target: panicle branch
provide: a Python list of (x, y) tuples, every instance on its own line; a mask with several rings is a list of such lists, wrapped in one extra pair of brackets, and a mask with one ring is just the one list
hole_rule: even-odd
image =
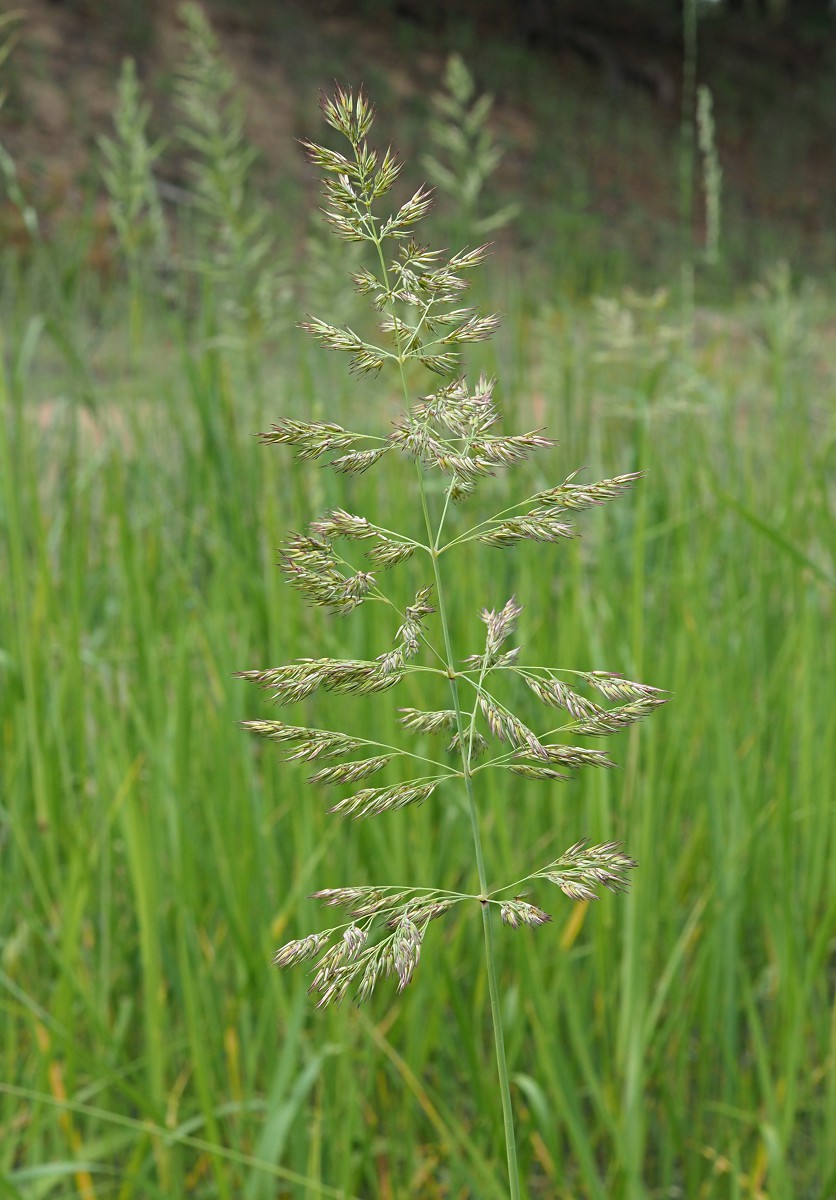
[(271, 431), (258, 434), (260, 441), (265, 444), (286, 444), (297, 448), (297, 457), (301, 459), (315, 459), (331, 451), (345, 449), (352, 446), (366, 436), (349, 432), (338, 424), (321, 422), (304, 422), (283, 418), (271, 427)]
[(481, 618), (487, 627), (486, 648), (484, 657), (487, 666), (495, 660), (498, 650), (507, 638), (516, 629), (516, 622), (523, 610), (512, 595), (499, 614), (492, 610), (482, 609)]
[(322, 900), (327, 906), (349, 908), (352, 920), (346, 925), (291, 941), (278, 950), (273, 961), (278, 968), (292, 966), (315, 957), (328, 942), (332, 943), (316, 964), (309, 992), (318, 997), (317, 1008), (340, 1002), (352, 988), (356, 989), (354, 998), (359, 1003), (369, 998), (380, 977), (396, 976), (398, 991), (402, 991), (410, 981), (419, 960), (423, 940), (430, 922), (440, 917), (461, 901), (475, 898), (434, 889), (348, 887), (315, 892), (313, 898)]
[(572, 482), (579, 472), (573, 472), (562, 485), (534, 494), (532, 502), (558, 510), (577, 511), (606, 503), (627, 492), (645, 473), (638, 471), (587, 485)]
[(582, 900), (594, 900), (599, 898), (595, 887), (601, 886), (615, 893), (626, 891), (629, 883), (626, 873), (639, 865), (624, 852), (620, 842), (609, 842), (597, 845), (589, 845), (585, 839), (574, 844), (558, 859), (532, 874), (529, 879), (543, 879), (556, 885), (571, 899)]
[(590, 845), (586, 839), (576, 843), (557, 859), (522, 879), (490, 893), (489, 902), (500, 904), (502, 919), (514, 929), (523, 924), (536, 926), (550, 919), (546, 913), (517, 895), (510, 901), (499, 901), (492, 898), (521, 885), (541, 880), (554, 884), (570, 899), (577, 901), (592, 901), (599, 898), (598, 888), (602, 887), (614, 893), (624, 892), (629, 884), (627, 872), (637, 867), (637, 863), (624, 852), (620, 843), (612, 842)]
[(286, 756), (287, 761), (311, 761), (322, 758), (326, 759), (351, 754), (369, 744), (365, 739), (354, 738), (340, 732), (288, 725), (279, 721), (265, 721), (251, 720), (242, 722), (243, 727), (260, 736), (279, 743), (295, 744), (295, 749)]
[(551, 916), (540, 908), (515, 896), (513, 900), (502, 903), (500, 909), (502, 921), (512, 929), (517, 929), (524, 925), (536, 928), (552, 920)]
[(281, 567), (289, 582), (314, 604), (330, 607), (345, 613), (351, 611), (365, 600), (375, 583), (374, 575), (367, 572), (359, 572), (348, 576), (341, 570), (336, 557), (328, 542), (298, 533), (290, 535), (281, 552), (280, 561)]
[[(435, 791), (444, 776), (435, 776), (416, 779), (386, 788), (366, 788), (340, 801), (331, 808), (329, 812), (350, 816), (356, 819), (362, 819), (401, 809), (408, 806), (424, 803)], [(454, 778), (454, 773), (450, 772), (445, 778)]]
[(379, 661), (357, 660), (324, 659), (301, 659), (276, 668), (239, 672), (237, 677), (254, 682), (273, 693), (272, 699), (280, 703), (293, 703), (306, 698), (321, 687), (331, 692), (364, 695), (385, 690), (396, 685), (403, 677), (402, 672), (384, 673)]

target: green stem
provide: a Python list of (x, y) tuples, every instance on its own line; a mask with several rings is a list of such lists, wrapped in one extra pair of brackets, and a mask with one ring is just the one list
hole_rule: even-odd
[[(437, 552), (432, 557), (440, 621), (449, 668), (451, 693), (456, 717), (457, 728), (479, 883), (491, 1012), (503, 1115), (511, 1200), (520, 1200), (519, 1178), (512, 1104), (502, 1024), (501, 1009), (493, 943), (492, 916), (487, 898), (488, 892), (479, 825), (472, 780), (469, 742), (466, 738), (445, 605)], [(419, 487), (429, 536), (432, 537), (422, 472), (418, 464)]]
[[(416, 466), (421, 503), (433, 565), (435, 588), (458, 736), (479, 884), (491, 1012), (502, 1107), (511, 1200), (521, 1200), (513, 1111), (502, 1023), (500, 998), (493, 942), (493, 930), (480, 830), (471, 774), (469, 742), (465, 739), (465, 727), (460, 699), (443, 589), (438, 560), (440, 552), (438, 548), (440, 527), (434, 537), (427, 499), (423, 470), (419, 461)], [(410, 407), (404, 360), (396, 328), (395, 335), (398, 348), (398, 361), (405, 404)], [(375, 235), (374, 239), (387, 290), (389, 286), (387, 269), (379, 238)], [(392, 318), (397, 318), (392, 304)]]

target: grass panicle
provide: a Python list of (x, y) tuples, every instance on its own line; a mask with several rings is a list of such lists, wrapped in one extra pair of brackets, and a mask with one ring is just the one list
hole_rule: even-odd
[(454, 53), (447, 58), (442, 87), (432, 97), (433, 116), (427, 131), (432, 150), (423, 156), (422, 163), (432, 184), (449, 200), (452, 211), (451, 228), (467, 237), (489, 235), (510, 223), (520, 210), (516, 203), (507, 204), (491, 212), (485, 212), (484, 195), (502, 159), (502, 150), (494, 138), (488, 125), (493, 105), (493, 97), (488, 93), (479, 94), (473, 75), (460, 54)]
[(702, 160), (702, 177), (705, 211), (704, 257), (706, 264), (713, 265), (719, 261), (720, 250), (722, 190), (722, 172), (717, 145), (713, 98), (711, 90), (706, 84), (700, 84), (697, 90), (697, 122), (698, 142)]
[(161, 264), (168, 250), (168, 232), (153, 168), (164, 147), (164, 140), (149, 141), (147, 129), (151, 106), (143, 102), (135, 62), (129, 58), (123, 62), (118, 84), (113, 135), (99, 138), (102, 178), (108, 193), (110, 215), (127, 268), (130, 302), (131, 349), (134, 354), (139, 353), (142, 342), (144, 295), (152, 281), (148, 266)]
[[(186, 264), (211, 286), (211, 294), (204, 293), (206, 308), (214, 294), (214, 311), (209, 314), (226, 339), (244, 349), (274, 338), (284, 328), (290, 288), (269, 207), (254, 193), (251, 172), (258, 155), (247, 137), (243, 104), (234, 74), (221, 54), (217, 38), (201, 7), (188, 1), (177, 10), (184, 29), (184, 52), (178, 66), (175, 89), (178, 117), (176, 134), (189, 153), (190, 195), (198, 216), (199, 231)], [(210, 326), (209, 332), (216, 337), (218, 330)]]
[[(482, 846), (485, 804), (476, 800), (473, 776), (507, 768), (528, 779), (555, 782), (586, 766), (612, 766), (603, 752), (550, 740), (556, 734), (603, 737), (639, 722), (667, 697), (657, 690), (602, 671), (574, 675), (618, 706), (607, 710), (574, 694), (552, 668), (519, 666), (519, 647), (506, 648), (524, 609), (513, 596), (499, 609), (482, 608), (485, 648), (464, 658), (452, 643), (446, 601), (449, 579), (448, 553), (472, 539), (497, 548), (523, 541), (553, 542), (577, 536), (561, 515), (613, 501), (636, 482), (640, 471), (583, 486), (571, 477), (455, 534), (449, 519), (451, 503), (470, 513), (469, 502), (482, 481), (556, 445), (539, 430), (512, 435), (489, 432), (501, 421), (494, 381), (482, 376), (472, 389), (460, 369), (461, 347), (492, 338), (500, 319), (461, 304), (467, 273), (484, 259), (485, 247), (445, 257), (417, 243), (413, 231), (431, 207), (431, 193), (422, 187), (392, 213), (380, 210), (400, 171), (391, 148), (382, 155), (368, 141), (375, 114), (363, 92), (339, 89), (321, 102), (325, 121), (348, 141), (347, 154), (307, 141), (308, 158), (324, 175), (325, 219), (338, 238), (366, 246), (371, 265), (354, 274), (356, 290), (371, 301), (379, 341), (310, 315), (301, 327), (325, 348), (349, 356), (349, 370), (361, 376), (389, 367), (400, 382), (405, 406), (390, 432), (351, 433), (336, 424), (280, 418), (261, 441), (290, 447), (301, 461), (330, 460), (338, 470), (369, 471), (392, 449), (415, 466), (415, 496), (424, 519), (421, 533), (383, 529), (371, 518), (336, 507), (310, 522), (306, 533), (291, 533), (281, 550), (281, 566), (289, 582), (311, 603), (346, 615), (361, 604), (380, 603), (401, 616), (392, 649), (372, 662), (320, 659), (245, 674), (284, 704), (304, 700), (319, 689), (366, 694), (434, 674), (449, 682), (451, 709), (401, 709), (400, 725), (409, 734), (454, 733), (447, 750), (458, 766), (443, 767), (389, 784), (353, 790), (329, 809), (330, 813), (366, 819), (425, 804), (438, 792), (448, 799), (454, 786), (466, 797), (473, 835), (478, 889), (468, 897), (374, 885), (316, 892), (328, 905), (361, 905), (314, 965), (310, 989), (319, 1006), (369, 998), (380, 980), (392, 976), (402, 992), (417, 968), (428, 923), (468, 899), (482, 910), (511, 1197), (520, 1196), (514, 1124), (493, 950), (492, 908), (510, 929), (535, 928), (552, 919), (545, 911), (519, 896), (498, 902), (488, 890)], [(582, 841), (523, 882), (550, 881), (572, 900), (595, 899), (597, 886), (621, 892), (633, 862), (614, 844), (587, 847)], [(429, 577), (402, 612), (375, 572), (353, 569), (337, 547), (341, 543), (373, 543), (366, 556), (395, 574), (400, 563), (419, 554)], [(291, 756), (311, 760), (353, 752), (359, 745), (352, 736), (255, 720), (248, 727), (269, 739), (297, 746)], [(539, 701), (569, 711), (570, 722), (539, 735), (489, 685), (494, 675), (504, 683), (520, 676)], [(400, 752), (390, 750), (317, 768), (309, 782), (348, 788), (388, 769)], [(307, 962), (325, 945), (319, 933), (283, 945), (273, 960), (279, 968)], [(415, 396), (409, 386), (412, 366), (447, 377), (432, 393)], [(437, 473), (442, 489), (430, 495), (429, 482)], [(373, 925), (381, 920), (385, 931), (373, 939)]]

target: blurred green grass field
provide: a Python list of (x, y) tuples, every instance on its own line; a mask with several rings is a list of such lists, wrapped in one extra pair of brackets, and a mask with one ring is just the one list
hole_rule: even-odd
[[(473, 886), (469, 822), (455, 795), (441, 792), (422, 808), (355, 825), (326, 815), (327, 799), (236, 724), (271, 710), (234, 672), (303, 656), (377, 654), (382, 634), (363, 609), (344, 619), (306, 609), (273, 565), (280, 540), (329, 505), (384, 513), (391, 528), (414, 527), (416, 499), (395, 466), (349, 480), (298, 463), (252, 436), (281, 415), (387, 429), (397, 403), (386, 380), (356, 382), (288, 322), (268, 341), (230, 336), (210, 278), (198, 281), (180, 307), (152, 280), (138, 302), (122, 281), (89, 279), (70, 245), (35, 248), (29, 264), (3, 259), (0, 460), (0, 1194), (17, 1200), (331, 1197), (502, 1198), (504, 1156), (477, 914), (432, 925), (414, 982), (401, 997), (382, 989), (365, 1007), (314, 1012), (302, 972), (277, 975), (269, 961), (279, 942), (320, 927), (322, 911), (305, 897), (316, 888), (368, 882)], [(567, 1200), (817, 1200), (836, 1195), (836, 643), (836, 381), (833, 296), (776, 268), (732, 304), (698, 308), (684, 338), (675, 299), (622, 296), (609, 305), (564, 297), (537, 273), (503, 263), (487, 269), (478, 296), (507, 315), (501, 332), (469, 365), (496, 374), (509, 430), (544, 425), (561, 444), (524, 471), (539, 489), (584, 466), (590, 479), (643, 469), (647, 476), (631, 496), (585, 517), (577, 544), (467, 553), (449, 584), (455, 644), (479, 649), (479, 611), (516, 595), (525, 607), (519, 629), (527, 661), (620, 672), (670, 690), (674, 700), (644, 725), (605, 743), (622, 767), (559, 786), (491, 782), (480, 795), (490, 876), (513, 879), (581, 837), (622, 840), (640, 863), (630, 894), (586, 906), (542, 895), (554, 923), (499, 938), (501, 980), (526, 1196)], [(300, 705), (287, 719), (397, 734), (396, 707), (422, 703), (413, 684), (345, 707), (336, 698)], [(473, 504), (489, 513), (508, 484), (498, 478)]]

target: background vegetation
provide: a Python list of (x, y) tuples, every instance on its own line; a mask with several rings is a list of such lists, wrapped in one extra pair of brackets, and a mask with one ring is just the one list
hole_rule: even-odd
[[(363, 611), (343, 622), (302, 607), (273, 566), (278, 541), (327, 505), (386, 510), (393, 527), (410, 525), (415, 503), (396, 472), (349, 479), (294, 469), (284, 452), (258, 446), (253, 434), (279, 415), (345, 421), (374, 409), (384, 430), (395, 402), (384, 384), (357, 383), (293, 327), (302, 310), (357, 320), (345, 256), (316, 232), (302, 167), (289, 167), (268, 194), (236, 106), (241, 80), (205, 68), (197, 26), (158, 82), (143, 144), (141, 111), (89, 159), (53, 212), (45, 206), (47, 175), (26, 158), (26, 39), (8, 61), (6, 192), (0, 404), (0, 1194), (20, 1198), (502, 1197), (502, 1151), (478, 928), (458, 919), (433, 925), (415, 981), (401, 998), (381, 992), (364, 1008), (313, 1013), (301, 978), (268, 967), (277, 943), (318, 925), (310, 890), (369, 880), (469, 885), (467, 816), (450, 800), (346, 830), (297, 774), (235, 725), (263, 710), (234, 672), (310, 654), (362, 656), (380, 649)], [(755, 233), (733, 214), (743, 191), (729, 141), (744, 109), (732, 78), (713, 81), (726, 187), (720, 263), (705, 263), (699, 190), (683, 229), (678, 106), (658, 121), (650, 98), (586, 85), (556, 99), (543, 82), (554, 70), (537, 50), (485, 42), (476, 77), (500, 91), (493, 131), (506, 142), (506, 160), (479, 200), (485, 215), (514, 200), (521, 209), (480, 286), (505, 325), (470, 365), (499, 375), (502, 403), (515, 426), (547, 425), (561, 445), (530, 470), (538, 488), (585, 464), (590, 478), (646, 469), (635, 495), (586, 518), (584, 540), (561, 547), (474, 552), (455, 590), (456, 638), (479, 649), (479, 608), (522, 599), (521, 637), (532, 660), (615, 669), (673, 691), (674, 703), (609, 747), (624, 768), (554, 788), (520, 782), (480, 797), (491, 818), (489, 871), (501, 877), (582, 837), (623, 839), (640, 863), (630, 896), (559, 908), (552, 926), (501, 937), (501, 979), (529, 1197), (816, 1200), (836, 1194), (836, 738), (834, 609), (836, 381), (830, 232), (761, 208)], [(420, 181), (429, 110), (380, 58), (362, 63), (363, 42), (339, 59), (333, 24), (319, 43), (318, 73), (364, 78), (407, 162), (405, 188)], [(771, 170), (803, 162), (820, 112), (804, 88), (790, 91)], [(395, 729), (395, 706), (421, 703), (404, 691), (354, 707), (358, 728)], [(290, 76), (301, 104), (278, 122), (288, 135), (317, 133), (314, 87)], [(639, 150), (652, 179), (667, 179), (669, 210), (617, 172)], [(604, 150), (613, 181), (630, 195), (608, 215), (596, 183)], [(106, 172), (117, 212), (136, 204), (121, 241), (101, 183)], [(445, 245), (457, 216), (440, 196), (434, 241)], [(142, 186), (150, 167), (162, 183), (163, 222)], [(695, 304), (681, 304), (682, 264), (696, 275)], [(622, 94), (629, 100), (633, 132), (616, 115)], [(176, 132), (156, 147), (164, 110)], [(534, 139), (520, 157), (512, 130)], [(392, 44), (415, 33), (395, 21)]]

